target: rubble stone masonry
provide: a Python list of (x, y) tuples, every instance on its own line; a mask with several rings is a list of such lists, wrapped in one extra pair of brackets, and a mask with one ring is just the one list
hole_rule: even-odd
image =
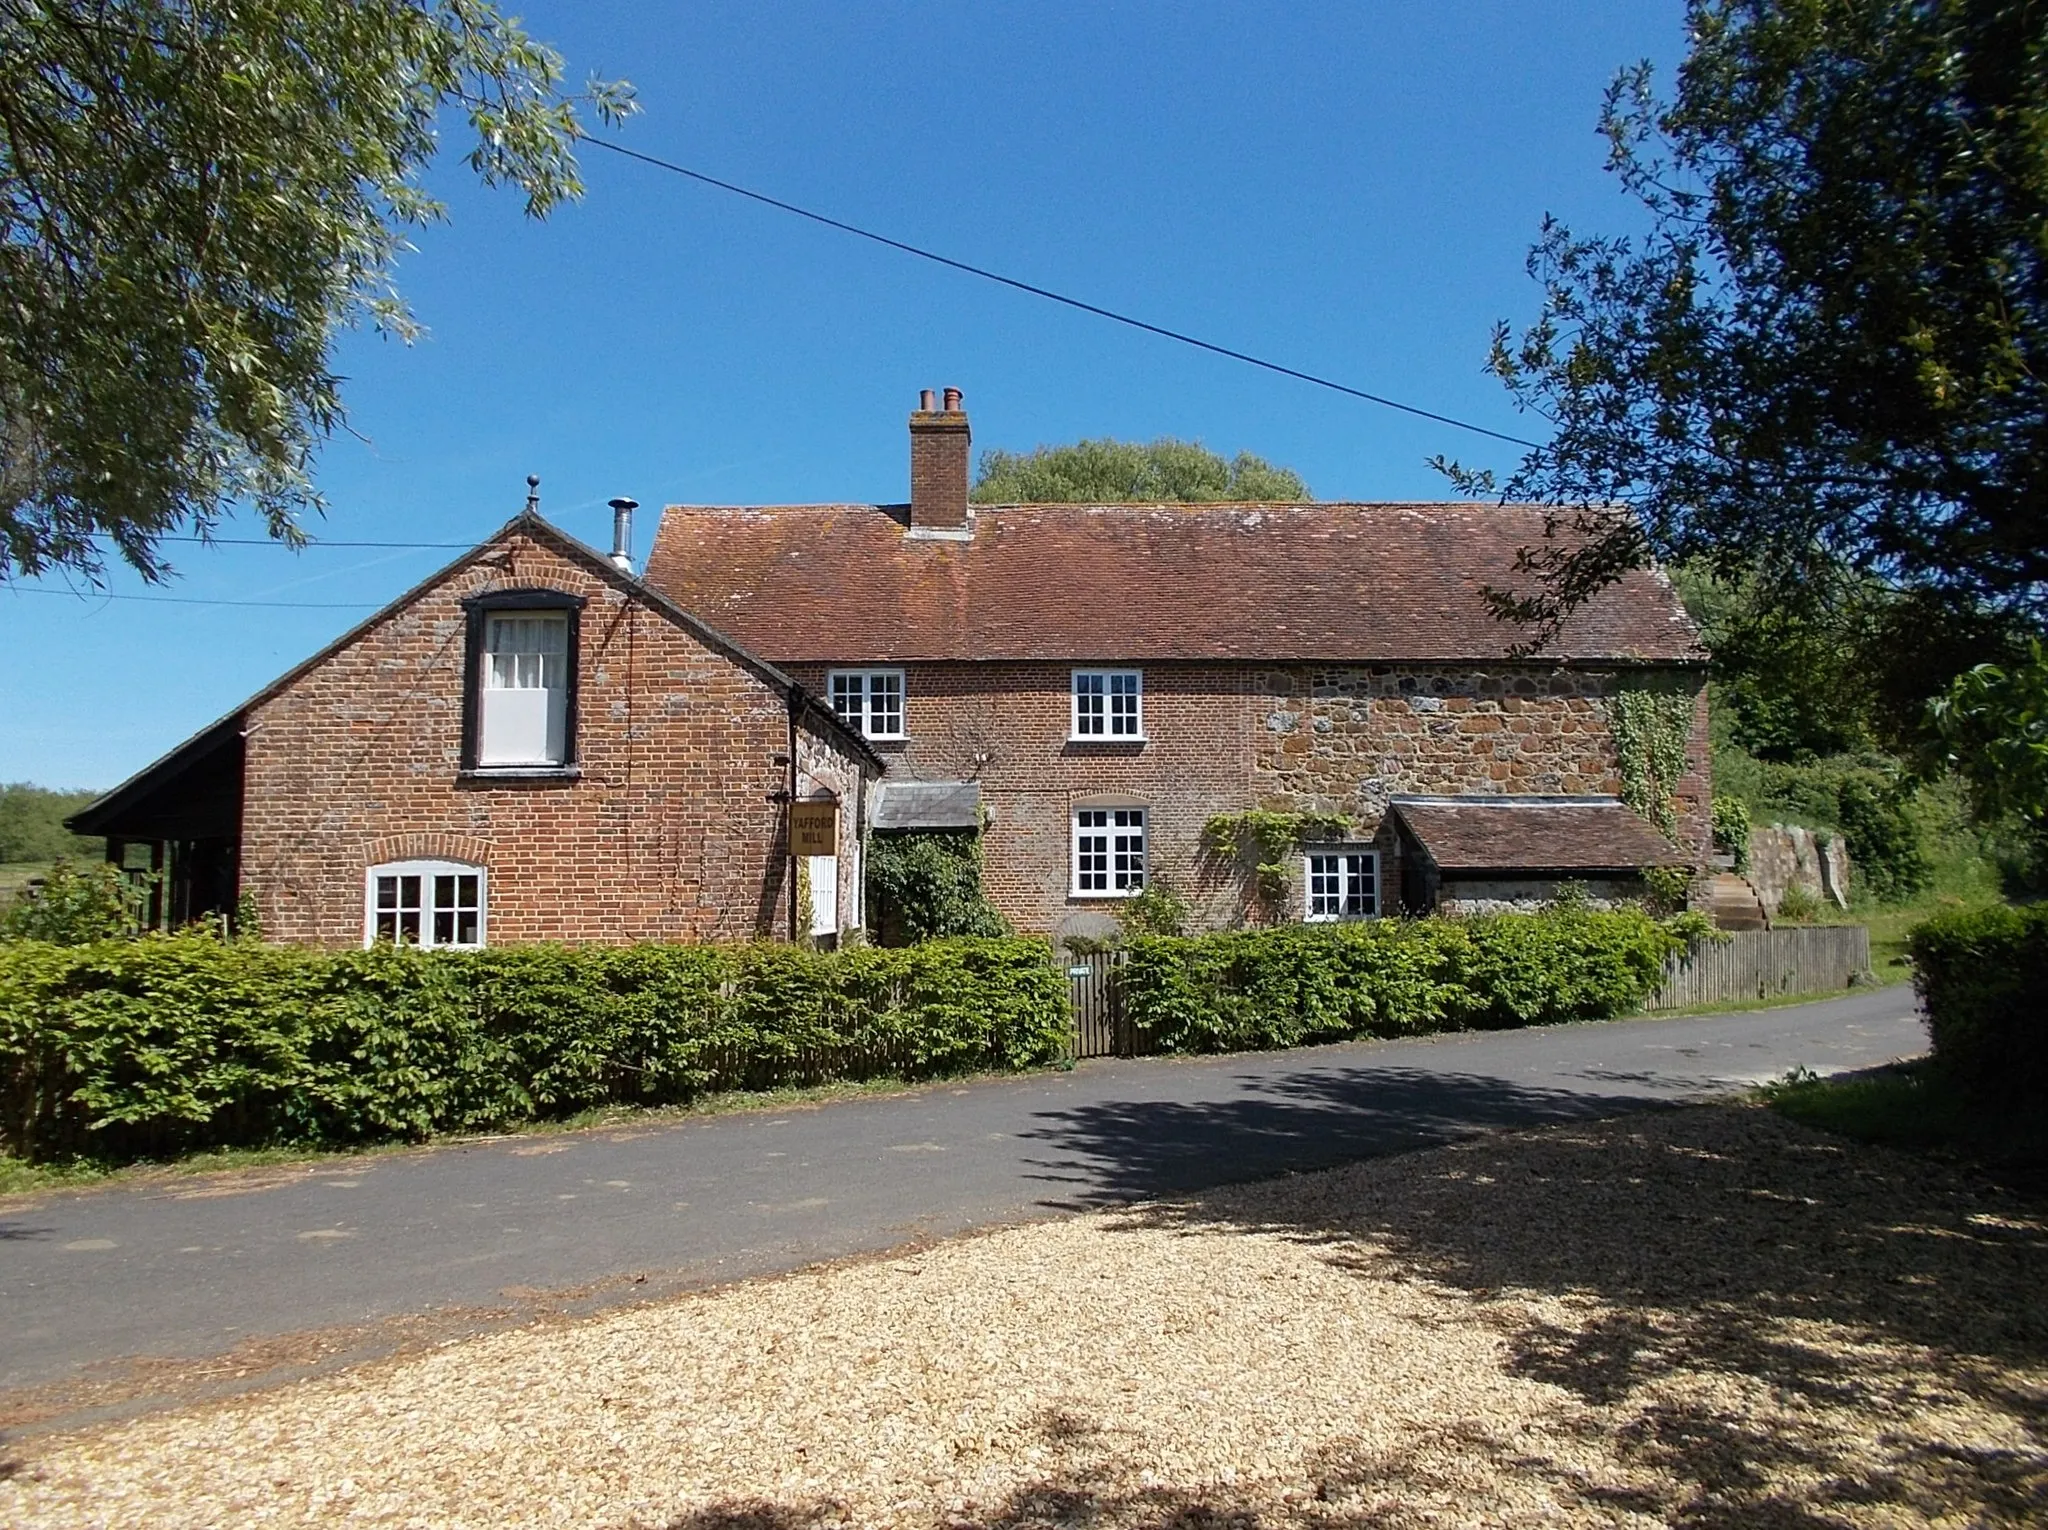
[[(786, 932), (785, 840), (779, 793), (786, 783), (789, 720), (783, 693), (755, 670), (701, 639), (619, 578), (606, 577), (542, 536), (513, 532), (295, 678), (252, 710), (247, 726), (242, 875), (268, 938), (340, 948), (363, 941), (366, 868), (389, 859), (428, 857), (475, 861), (488, 867), (488, 926), (491, 945), (546, 939), (585, 942), (738, 939)], [(500, 587), (563, 590), (582, 597), (575, 777), (524, 781), (465, 779), (460, 772), (466, 596)], [(800, 736), (801, 790), (858, 787), (859, 766), (833, 734), (807, 730)], [(849, 907), (856, 817), (850, 797), (841, 818), (842, 907)]]

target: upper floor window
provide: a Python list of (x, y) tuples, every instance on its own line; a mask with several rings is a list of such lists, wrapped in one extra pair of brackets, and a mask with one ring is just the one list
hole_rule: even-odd
[(1144, 888), (1146, 869), (1146, 808), (1138, 806), (1076, 808), (1073, 823), (1073, 891), (1076, 896), (1115, 897), (1134, 895)]
[(1144, 737), (1142, 711), (1142, 671), (1077, 669), (1072, 674), (1072, 738), (1076, 740), (1140, 742)]
[(1312, 923), (1377, 916), (1378, 909), (1378, 857), (1376, 851), (1347, 849), (1311, 852), (1304, 857), (1305, 918)]
[(365, 946), (381, 942), (435, 948), (475, 948), (484, 945), (486, 872), (483, 867), (461, 862), (421, 860), (385, 864), (368, 869), (366, 893)]
[(582, 599), (552, 590), (493, 591), (465, 602), (470, 622), (464, 721), (463, 768), (484, 771), (566, 771), (575, 762), (578, 632)]
[(832, 670), (828, 676), (829, 698), (835, 712), (869, 739), (893, 740), (905, 738), (905, 689), (902, 669)]

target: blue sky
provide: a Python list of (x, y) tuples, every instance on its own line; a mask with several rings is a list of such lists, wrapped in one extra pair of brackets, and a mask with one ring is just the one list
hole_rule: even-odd
[[(1522, 261), (1546, 211), (1589, 229), (1632, 225), (1593, 132), (1602, 88), (1618, 67), (1647, 56), (1667, 71), (1683, 50), (1679, 0), (1408, 0), (1279, 6), (1167, 3), (885, 5), (545, 3), (520, 10), (572, 69), (632, 79), (645, 109), (621, 135), (630, 146), (1014, 276), (1445, 413), (1527, 435), (1481, 363), (1492, 321), (1528, 317), (1537, 298)], [(1446, 498), (1429, 455), (1508, 466), (1510, 449), (1046, 304), (593, 150), (584, 154), (588, 199), (539, 225), (522, 219), (516, 198), (467, 185), (453, 127), (435, 183), (453, 213), (403, 261), (400, 283), (430, 334), (413, 348), (359, 334), (340, 348), (353, 430), (326, 447), (317, 475), (332, 509), (315, 534), (339, 540), (474, 541), (518, 510), (529, 471), (542, 475), (543, 512), (593, 543), (608, 539), (608, 497), (640, 499), (642, 555), (660, 503), (904, 499), (907, 414), (920, 387), (961, 386), (980, 450), (1099, 437), (1186, 436), (1295, 467), (1321, 498)], [(0, 590), (5, 690), (0, 699), (0, 779), (104, 788), (149, 761), (446, 561), (448, 552), (180, 547), (174, 596), (306, 603), (282, 610), (97, 600)], [(147, 593), (120, 571), (110, 591)]]

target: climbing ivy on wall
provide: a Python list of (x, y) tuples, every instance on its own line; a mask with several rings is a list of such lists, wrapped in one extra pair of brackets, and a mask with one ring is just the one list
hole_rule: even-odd
[(1341, 838), (1351, 833), (1351, 821), (1342, 814), (1256, 809), (1212, 816), (1203, 824), (1202, 843), (1210, 854), (1227, 862), (1252, 862), (1252, 876), (1262, 911), (1268, 918), (1285, 897), (1289, 883), (1285, 857), (1306, 839)]
[(1608, 700), (1609, 723), (1619, 759), (1622, 799), (1627, 806), (1656, 825), (1671, 840), (1677, 838), (1677, 807), (1673, 793), (1687, 766), (1687, 746), (1694, 714), (1695, 700), (1687, 691), (1638, 684), (1618, 689)]

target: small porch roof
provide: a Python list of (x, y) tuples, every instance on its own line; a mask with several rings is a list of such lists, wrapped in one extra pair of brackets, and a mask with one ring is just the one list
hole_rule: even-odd
[(979, 783), (963, 781), (899, 781), (882, 783), (876, 790), (871, 827), (878, 831), (901, 830), (979, 829), (981, 825), (981, 800)]
[(1394, 797), (1389, 810), (1406, 836), (1443, 874), (1466, 877), (1483, 874), (1532, 875), (1622, 874), (1648, 867), (1688, 865), (1691, 858), (1614, 796), (1556, 796), (1474, 795), (1447, 797)]

